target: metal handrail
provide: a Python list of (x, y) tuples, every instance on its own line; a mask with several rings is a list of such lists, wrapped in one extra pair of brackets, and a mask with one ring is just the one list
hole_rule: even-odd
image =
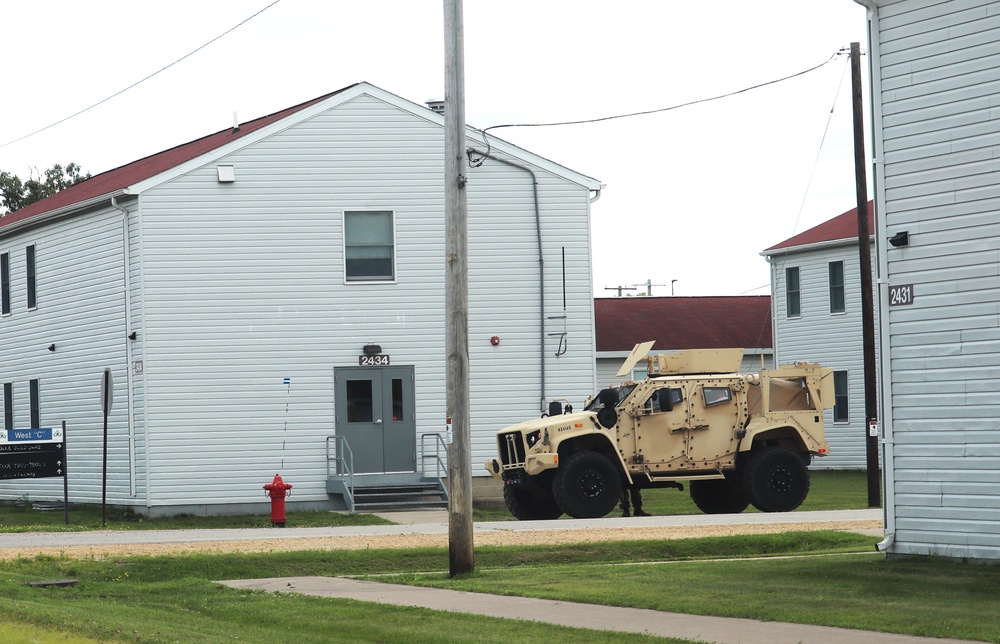
[[(326, 440), (327, 474), (328, 478), (332, 477), (330, 470), (330, 464), (332, 460), (335, 463), (336, 476), (346, 476), (349, 496), (347, 500), (348, 509), (352, 514), (354, 511), (354, 492), (353, 469), (353, 453), (347, 442), (346, 437), (340, 436), (328, 436)], [(333, 459), (330, 456), (330, 443), (331, 439), (335, 439), (335, 455)]]
[[(447, 467), (440, 455), (442, 448), (447, 455), (447, 447), (444, 441), (441, 433), (433, 432), (420, 434), (420, 443), (421, 459), (435, 458), (436, 478), (442, 478), (443, 474), (447, 472)], [(425, 446), (426, 442), (425, 439), (432, 436), (436, 439), (433, 453), (429, 453)], [(421, 462), (421, 472), (426, 476), (425, 466)]]

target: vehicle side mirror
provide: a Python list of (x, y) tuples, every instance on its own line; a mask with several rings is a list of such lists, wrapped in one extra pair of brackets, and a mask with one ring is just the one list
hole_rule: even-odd
[(670, 394), (669, 390), (660, 390), (653, 393), (651, 398), (654, 402), (653, 407), (654, 413), (655, 411), (664, 412), (668, 412), (672, 411), (673, 406), (670, 398)]
[(563, 413), (563, 409), (561, 401), (550, 401), (548, 408), (548, 414), (550, 417), (564, 414)]

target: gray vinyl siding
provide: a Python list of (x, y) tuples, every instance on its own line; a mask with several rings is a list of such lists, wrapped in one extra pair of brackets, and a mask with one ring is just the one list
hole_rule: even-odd
[[(832, 408), (826, 411), (824, 420), (827, 440), (830, 445), (830, 456), (813, 460), (812, 469), (864, 469), (866, 465), (866, 440), (867, 430), (865, 412), (863, 349), (859, 253), (856, 241), (771, 256), (776, 363), (780, 365), (801, 361), (813, 362), (838, 371), (848, 371), (849, 422), (834, 422)], [(844, 261), (846, 310), (842, 313), (830, 313), (829, 263)], [(793, 265), (799, 268), (800, 294), (800, 315), (791, 319), (786, 316), (785, 270)]]
[[(593, 295), (589, 262), (590, 256), (589, 193), (579, 186), (532, 167), (538, 181), (542, 255), (540, 264), (531, 175), (523, 170), (488, 159), (482, 166), (469, 172), (470, 393), (472, 397), (473, 461), (476, 465), (496, 455), (495, 430), (542, 414), (541, 365), (544, 360), (546, 399), (565, 399), (580, 408), (594, 387)], [(538, 271), (544, 270), (544, 350), (539, 342), (543, 323)], [(565, 354), (558, 356), (560, 337), (565, 332)], [(498, 336), (502, 342), (496, 348), (489, 343), (492, 336)]]
[[(394, 366), (413, 366), (417, 435), (445, 430), (445, 296), (443, 131), (441, 117), (374, 89), (305, 113), (131, 188), (117, 202), (128, 214), (109, 205), (6, 234), (0, 228), (0, 252), (11, 252), (12, 315), (0, 317), (0, 382), (13, 382), (17, 428), (28, 423), (28, 381), (40, 379), (42, 423), (68, 422), (71, 503), (101, 500), (101, 377), (106, 366), (114, 371), (115, 402), (109, 421), (108, 502), (141, 507), (155, 514), (265, 508), (262, 486), (279, 471), (293, 487), (295, 500), (326, 507), (327, 439), (335, 435), (334, 368), (356, 365), (365, 343), (379, 343)], [(487, 475), (480, 463), (495, 455), (495, 431), (541, 413), (544, 398), (585, 399), (594, 389), (594, 336), (590, 248), (589, 200), (597, 182), (500, 142), (491, 160), (468, 170), (470, 403), (474, 475)], [(395, 281), (387, 283), (346, 283), (344, 271), (343, 212), (351, 210), (392, 211), (394, 218)], [(0, 498), (61, 498), (61, 480), (0, 481)], [(38, 309), (26, 312), (24, 246), (36, 245)], [(501, 156), (534, 166), (541, 217), (537, 226), (531, 174), (495, 160)], [(218, 183), (216, 165), (233, 165), (237, 181)], [(568, 350), (556, 356), (563, 332)]]
[(889, 506), (896, 536), (890, 552), (900, 554), (931, 554), (990, 559), (1000, 559), (1000, 249), (1000, 184), (997, 180), (996, 148), (1000, 141), (1000, 121), (996, 117), (996, 97), (1000, 92), (1000, 4), (978, 0), (953, 0), (949, 2), (895, 2), (879, 10), (878, 29), (881, 122), (880, 143), (884, 151), (884, 178), (880, 207), (884, 213), (886, 234), (909, 230), (910, 247), (883, 249), (890, 284), (914, 284), (913, 305), (889, 307), (883, 319), (883, 338), (888, 338), (891, 365), (887, 375), (892, 412), (891, 432), (893, 493)]
[[(445, 415), (445, 360), (443, 143), (441, 125), (363, 95), (144, 193), (141, 200), (145, 402), (150, 464), (150, 501), (155, 505), (260, 502), (262, 485), (277, 472), (288, 472), (298, 500), (325, 500), (325, 440), (334, 434), (333, 367), (355, 365), (364, 342), (378, 342), (395, 365), (415, 367), (417, 433), (443, 431)], [(540, 414), (538, 264), (531, 182), (526, 172), (489, 162), (469, 172), (470, 386), (474, 464), (494, 455), (495, 430)], [(593, 388), (593, 333), (587, 188), (538, 170), (548, 299), (561, 305), (561, 245), (566, 245), (570, 353), (555, 359), (556, 341), (547, 338), (545, 353), (552, 395), (584, 395)], [(394, 212), (396, 281), (392, 283), (345, 283), (342, 232), (344, 210), (388, 210)], [(236, 183), (221, 184), (216, 181), (216, 163), (234, 165)], [(502, 338), (499, 348), (489, 345), (493, 334)]]
[[(122, 215), (108, 208), (6, 236), (0, 233), (0, 252), (11, 252), (12, 314), (0, 319), (0, 381), (14, 384), (15, 428), (26, 428), (29, 424), (29, 380), (39, 379), (41, 426), (58, 428), (64, 420), (67, 424), (67, 455), (70, 499), (74, 502), (97, 502), (101, 501), (103, 422), (100, 393), (104, 368), (111, 368), (116, 386), (108, 427), (108, 495), (113, 498), (127, 498), (130, 490), (125, 390), (125, 350), (122, 248)], [(62, 499), (62, 478), (0, 481), (0, 495), (4, 498)], [(37, 309), (26, 311), (24, 247), (34, 244), (36, 249)], [(52, 343), (56, 351), (47, 350)]]

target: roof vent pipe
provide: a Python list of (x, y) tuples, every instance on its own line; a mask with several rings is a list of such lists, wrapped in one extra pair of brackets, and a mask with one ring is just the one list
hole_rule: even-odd
[(434, 112), (439, 114), (443, 114), (445, 110), (445, 101), (436, 99), (430, 99), (424, 102), (430, 110)]
[(233, 124), (232, 133), (236, 133), (240, 130), (237, 111), (233, 111)]

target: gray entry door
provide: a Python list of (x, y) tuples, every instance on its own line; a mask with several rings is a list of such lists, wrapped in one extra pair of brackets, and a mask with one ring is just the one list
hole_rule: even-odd
[(416, 472), (416, 436), (414, 414), (414, 372), (412, 366), (395, 367), (344, 367), (335, 369), (336, 434), (345, 438), (353, 454), (354, 473)]

